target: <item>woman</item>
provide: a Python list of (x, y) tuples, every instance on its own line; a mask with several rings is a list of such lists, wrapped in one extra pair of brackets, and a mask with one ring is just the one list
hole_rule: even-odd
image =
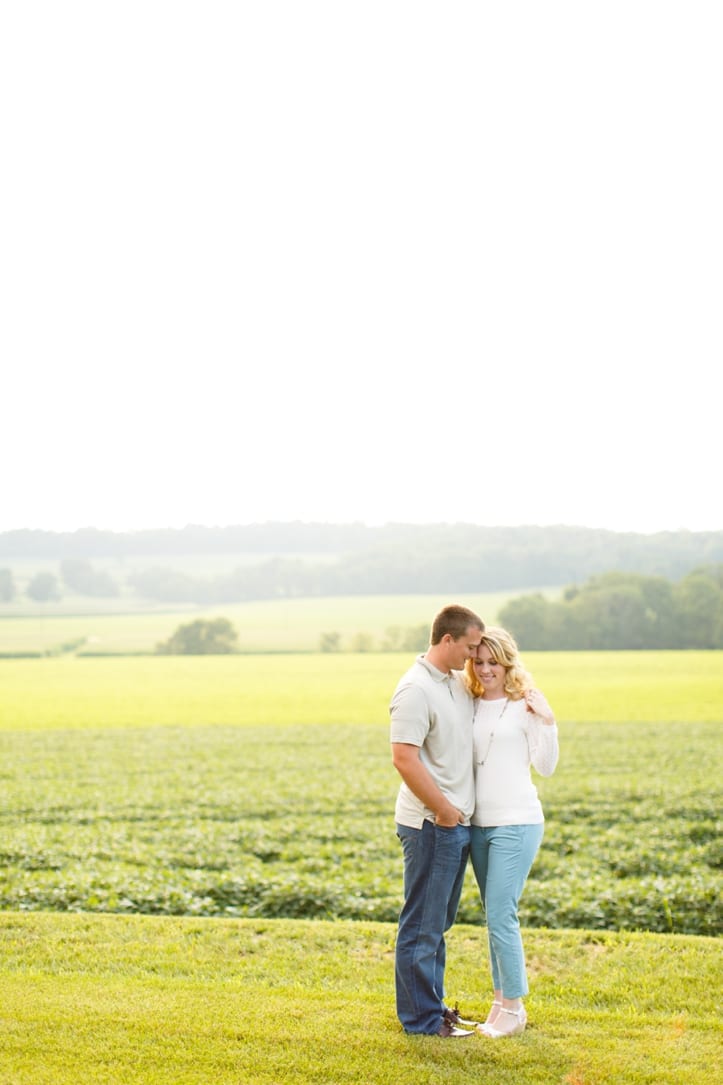
[(517, 909), (523, 887), (543, 836), (544, 815), (530, 772), (530, 764), (543, 776), (552, 775), (558, 760), (558, 738), (555, 717), (543, 693), (532, 685), (532, 677), (522, 664), (516, 643), (506, 630), (493, 627), (484, 632), (476, 656), (465, 663), (465, 682), (474, 699), (474, 725), (475, 809), (472, 818), (470, 849), (472, 865), (486, 913), (494, 998), (487, 1020), (477, 1028), (492, 1039), (521, 1034), (527, 1021), (522, 999), (529, 991)]

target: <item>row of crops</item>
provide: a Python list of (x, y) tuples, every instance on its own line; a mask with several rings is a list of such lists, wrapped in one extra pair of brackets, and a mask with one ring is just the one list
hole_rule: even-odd
[[(149, 727), (0, 733), (0, 907), (217, 916), (309, 917), (396, 920), (401, 896), (401, 858), (392, 820), (397, 779), (390, 763), (386, 726), (377, 723), (364, 725)], [(547, 816), (545, 839), (522, 900), (521, 921), (530, 926), (629, 929), (711, 935), (723, 932), (719, 901), (720, 871), (718, 725), (697, 723), (577, 724), (561, 723), (561, 761), (553, 778), (537, 781)], [(470, 869), (461, 906), (460, 920), (483, 921)]]

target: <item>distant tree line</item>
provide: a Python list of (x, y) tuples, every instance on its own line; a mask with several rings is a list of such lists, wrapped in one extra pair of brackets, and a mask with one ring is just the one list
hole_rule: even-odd
[(706, 649), (723, 649), (723, 563), (695, 569), (676, 584), (662, 578), (614, 572), (594, 577), (582, 586), (567, 588), (560, 602), (553, 602), (536, 593), (515, 597), (500, 611), (499, 622), (513, 632), (521, 648), (529, 650)]
[[(501, 610), (498, 621), (514, 634), (522, 650), (723, 649), (723, 563), (696, 569), (676, 584), (662, 578), (609, 572), (565, 591), (560, 602), (552, 602), (538, 593), (515, 597)], [(237, 632), (228, 618), (200, 619), (180, 625), (169, 640), (157, 646), (157, 652), (165, 654), (226, 654), (240, 651)], [(345, 644), (340, 632), (332, 630), (321, 633), (318, 646), (321, 652), (423, 652), (429, 643), (429, 624), (408, 627), (390, 626), (380, 640), (365, 632), (358, 632)]]
[[(115, 533), (88, 528), (68, 534), (24, 529), (0, 533), (0, 565), (9, 565), (12, 557), (55, 559), (59, 561), (147, 557), (146, 571), (136, 574), (135, 588), (147, 596), (164, 601), (205, 603), (288, 596), (387, 593), (464, 593), (577, 583), (611, 569), (679, 579), (696, 566), (723, 561), (723, 532), (665, 532), (649, 535), (564, 526), (489, 527), (469, 524), (392, 524), (376, 527), (292, 522), (213, 528), (194, 526), (178, 529)], [(164, 558), (207, 555), (210, 571), (218, 555), (243, 555), (243, 564), (232, 573), (204, 578), (170, 570)]]
[(319, 640), (319, 651), (325, 653), (349, 651), (353, 653), (382, 652), (397, 652), (401, 651), (417, 653), (425, 651), (429, 644), (430, 623), (423, 623), (409, 627), (392, 626), (387, 628), (381, 641), (377, 641), (370, 632), (356, 632), (346, 645), (339, 631), (326, 631), (321, 634)]
[[(31, 578), (25, 588), (25, 594), (33, 600), (43, 602), (56, 601), (62, 598), (63, 588), (79, 595), (102, 598), (110, 598), (119, 595), (119, 585), (109, 573), (94, 568), (89, 560), (70, 558), (61, 561), (60, 565), (59, 576), (49, 571), (40, 571)], [(3, 567), (0, 571), (0, 602), (9, 602), (16, 598), (19, 592), (12, 570)]]
[(3, 567), (0, 571), (0, 602), (8, 602), (15, 598), (17, 592), (14, 578), (11, 570)]
[(18, 556), (41, 558), (115, 558), (157, 555), (162, 557), (205, 554), (276, 553), (339, 553), (375, 545), (380, 533), (384, 534), (386, 528), (369, 528), (362, 524), (340, 525), (293, 522), (217, 527), (189, 525), (181, 529), (152, 529), (130, 532), (111, 532), (90, 527), (71, 532), (56, 532), (34, 529), (17, 529), (0, 533), (0, 560)]
[[(723, 532), (671, 532), (652, 535), (624, 534), (584, 528), (550, 527), (489, 528), (472, 525), (389, 525), (381, 527), (288, 524), (219, 529), (202, 528), (121, 534), (88, 530), (71, 534), (23, 531), (0, 533), (0, 562), (13, 556), (55, 558), (60, 562), (59, 578), (46, 572), (26, 589), (31, 598), (54, 599), (65, 590), (92, 596), (111, 596), (123, 590), (157, 602), (213, 605), (262, 599), (344, 595), (424, 593), (457, 595), (579, 583), (612, 570), (657, 576), (676, 581), (698, 566), (723, 562)], [(94, 568), (91, 560), (134, 555), (135, 570), (119, 585), (111, 575)], [(202, 554), (208, 558), (208, 575), (183, 570), (180, 558)], [(230, 553), (244, 559), (233, 571), (216, 572), (216, 559)], [(0, 580), (0, 599), (13, 598), (12, 573), (6, 568), (5, 587)], [(149, 560), (146, 567), (137, 566), (141, 555)]]
[[(523, 650), (554, 650), (723, 649), (723, 567), (723, 563), (695, 569), (676, 584), (661, 578), (614, 572), (592, 578), (584, 584), (567, 588), (559, 602), (552, 602), (539, 593), (517, 596), (501, 609), (497, 621), (512, 632)], [(428, 644), (429, 626), (387, 628), (384, 638), (377, 642), (369, 633), (359, 633), (344, 645), (339, 631), (325, 631), (320, 637), (319, 650), (323, 652), (424, 651)]]

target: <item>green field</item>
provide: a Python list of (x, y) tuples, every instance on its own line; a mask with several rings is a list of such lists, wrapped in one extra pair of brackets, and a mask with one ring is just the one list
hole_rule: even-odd
[[(395, 925), (373, 923), (0, 913), (0, 1081), (5, 1085), (451, 1085), (470, 1082), (505, 1085), (711, 1085), (722, 1042), (718, 1008), (722, 959), (718, 940), (699, 937), (530, 930), (525, 935), (532, 990), (526, 1001), (530, 1022), (523, 1037), (498, 1043), (476, 1036), (456, 1043), (403, 1035), (394, 1014), (393, 957)], [(450, 994), (468, 1012), (481, 1015), (489, 1005), (486, 940), (479, 926), (456, 925), (449, 935), (447, 977)]]
[[(479, 1035), (458, 1044), (403, 1036), (394, 1014), (393, 947), (401, 890), (401, 859), (392, 822), (398, 780), (389, 759), (387, 705), (392, 688), (412, 657), (405, 654), (0, 659), (0, 1036), (0, 1082), (4, 1085), (447, 1085), (467, 1080), (536, 1085), (707, 1085), (721, 1046), (720, 867), (722, 652), (624, 653), (529, 653), (525, 659), (555, 707), (560, 722), (561, 760), (554, 777), (537, 781), (547, 816), (546, 835), (520, 906), (531, 981), (530, 1026), (519, 1040), (489, 1044)], [(473, 878), (468, 874), (458, 921), (449, 936), (448, 990), (468, 1012), (482, 1015), (489, 1001), (486, 935)]]
[[(142, 606), (138, 600), (91, 600), (78, 597), (57, 603), (33, 604), (28, 601), (0, 606), (0, 655), (14, 653), (43, 653), (81, 642), (80, 652), (113, 653), (153, 652), (158, 642), (167, 639), (180, 623), (200, 617), (226, 616), (238, 630), (241, 652), (317, 651), (321, 633), (337, 631), (341, 634), (343, 648), (348, 649), (353, 637), (367, 633), (379, 649), (390, 627), (429, 626), (436, 611), (450, 601), (447, 597), (423, 595), (395, 596), (364, 596), (267, 600), (205, 608)], [(500, 609), (513, 595), (509, 592), (465, 596), (464, 603), (476, 610), (490, 625)], [(552, 599), (560, 589), (542, 589)]]
[[(397, 680), (414, 657), (397, 653), (252, 656), (101, 658), (64, 658), (0, 660), (0, 729), (21, 730), (88, 727), (97, 728), (155, 725), (244, 724), (387, 723), (389, 698)], [(523, 657), (561, 720), (572, 722), (683, 722), (720, 723), (723, 719), (723, 652), (709, 651), (667, 652), (528, 652)]]
[[(0, 670), (4, 693), (0, 718), (5, 874), (0, 899), (3, 908), (45, 908), (217, 915), (303, 916), (392, 919), (398, 906), (398, 850), (391, 823), (397, 780), (389, 759), (387, 706), (392, 687), (411, 657), (365, 654), (353, 656), (75, 658), (1, 661)], [(547, 839), (524, 903), (524, 921), (536, 925), (642, 929), (712, 934), (720, 929), (715, 888), (721, 858), (716, 829), (720, 796), (720, 723), (723, 713), (719, 652), (689, 653), (540, 653), (527, 658), (560, 719), (562, 754), (557, 774), (538, 783), (548, 815)], [(479, 908), (470, 880), (461, 913), (471, 921)]]

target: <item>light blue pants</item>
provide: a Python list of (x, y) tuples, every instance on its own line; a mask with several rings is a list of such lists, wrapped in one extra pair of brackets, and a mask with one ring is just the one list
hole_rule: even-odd
[(544, 823), (483, 828), (471, 826), (470, 854), (472, 865), (486, 915), (492, 976), (494, 989), (502, 991), (503, 997), (513, 999), (525, 996), (528, 992), (526, 968), (518, 915), (518, 903), (531, 867), (543, 837)]

